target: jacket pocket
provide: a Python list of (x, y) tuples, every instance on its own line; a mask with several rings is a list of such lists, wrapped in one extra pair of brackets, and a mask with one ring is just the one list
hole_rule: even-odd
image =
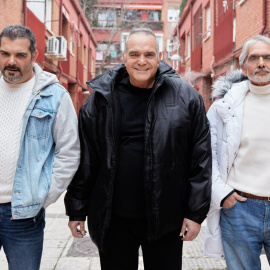
[(35, 139), (45, 139), (48, 137), (49, 131), (49, 122), (52, 117), (52, 116), (49, 112), (39, 109), (35, 108), (31, 113), (31, 114), (28, 121), (27, 128), (27, 136)]

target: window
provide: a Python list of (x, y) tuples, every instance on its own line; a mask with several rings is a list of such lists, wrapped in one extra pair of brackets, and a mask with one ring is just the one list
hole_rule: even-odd
[(237, 41), (236, 40), (236, 18), (234, 18), (233, 21), (233, 42)]
[(45, 23), (47, 29), (51, 30), (51, 25), (52, 17), (51, 19), (52, 13), (52, 0), (36, 0), (32, 2), (27, 2), (27, 6), (35, 15), (41, 22)]
[(107, 22), (107, 13), (102, 12), (104, 13), (99, 13), (98, 16), (98, 25), (102, 27), (105, 27)]
[(97, 25), (93, 25), (95, 26), (102, 27), (111, 27), (115, 26), (115, 21), (116, 19), (115, 12), (110, 10), (100, 10), (100, 11), (97, 15)]
[(126, 10), (125, 13), (124, 18), (125, 20), (142, 21), (160, 21), (161, 13), (160, 11), (144, 10)]
[(51, 30), (52, 13), (52, 0), (46, 0), (45, 5), (45, 24), (47, 29)]
[(111, 11), (109, 11), (107, 15), (107, 26), (112, 27), (115, 25), (115, 12)]
[(207, 33), (206, 35), (207, 37), (210, 36), (211, 30), (211, 9), (209, 5), (206, 9), (206, 33)]
[(128, 38), (129, 33), (122, 33), (121, 36), (121, 51), (124, 52), (125, 51), (125, 47), (127, 36)]
[(167, 42), (167, 48), (168, 58), (171, 58), (173, 49), (173, 43), (171, 39), (168, 39)]
[(179, 9), (168, 9), (168, 22), (173, 22), (178, 21), (179, 17)]
[(163, 41), (163, 34), (159, 34), (155, 33), (157, 40), (159, 44), (159, 52), (162, 52), (163, 50), (163, 45), (162, 47)]
[(87, 65), (87, 50), (85, 45), (83, 45), (83, 49), (82, 60), (84, 67), (85, 69)]
[(167, 42), (167, 52), (171, 52), (173, 49), (173, 43), (171, 39), (168, 39)]
[(107, 49), (107, 44), (105, 43), (98, 43), (98, 45), (97, 50), (100, 51), (106, 51)]
[(70, 28), (70, 33), (69, 46), (69, 50), (72, 55), (73, 53), (73, 32), (74, 32), (72, 28)]
[(186, 56), (186, 60), (190, 58), (191, 46), (191, 42), (190, 33), (187, 34), (186, 42), (187, 42), (185, 54)]

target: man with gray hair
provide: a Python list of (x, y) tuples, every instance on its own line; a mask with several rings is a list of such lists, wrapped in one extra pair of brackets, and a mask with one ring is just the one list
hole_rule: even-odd
[(182, 240), (189, 241), (193, 240), (199, 232), (201, 223), (205, 218), (209, 208), (211, 188), (211, 163), (210, 132), (202, 98), (191, 86), (185, 83), (171, 67), (161, 61), (161, 54), (158, 49), (158, 42), (154, 33), (148, 28), (133, 29), (127, 40), (123, 57), (124, 63), (87, 83), (93, 92), (80, 110), (79, 119), (79, 128), (82, 153), (80, 166), (68, 189), (65, 199), (67, 213), (70, 217), (69, 226), (74, 237), (83, 237), (85, 230), (84, 221), (88, 215), (88, 226), (91, 238), (98, 247), (102, 270), (134, 270), (138, 268), (138, 252), (141, 245), (144, 261), (144, 270), (180, 270), (182, 262)]
[(209, 110), (208, 115), (211, 127), (211, 135), (213, 163), (212, 186), (212, 198), (210, 210), (207, 217), (206, 248), (206, 255), (222, 258), (225, 256), (228, 270), (248, 270), (261, 269), (260, 254), (263, 245), (269, 262), (270, 260), (270, 217), (269, 213), (270, 207), (270, 171), (269, 167), (270, 159), (270, 41), (268, 37), (259, 35), (249, 40), (244, 44), (239, 60), (242, 71), (234, 71), (227, 75), (218, 79), (214, 84), (213, 98), (217, 98)]
[(39, 270), (41, 260), (45, 222), (45, 208), (56, 201), (71, 181), (79, 165), (80, 149), (77, 127), (77, 117), (69, 94), (59, 83), (55, 75), (44, 71), (35, 63), (38, 55), (35, 37), (32, 31), (27, 27), (19, 25), (10, 25), (5, 28), (0, 35), (0, 106), (1, 110), (0, 119), (0, 250), (3, 246), (8, 262), (9, 270)]

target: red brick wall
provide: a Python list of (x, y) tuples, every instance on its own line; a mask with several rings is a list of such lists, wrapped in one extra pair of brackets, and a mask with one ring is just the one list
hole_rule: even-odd
[(45, 30), (46, 28), (44, 24), (34, 15), (30, 9), (27, 9), (27, 27), (29, 27), (33, 32), (35, 36), (36, 40), (37, 49), (39, 53), (36, 61), (37, 63), (42, 64), (45, 58), (45, 48), (46, 44), (45, 35)]
[(0, 32), (7, 26), (13, 24), (23, 24), (23, 1), (13, 0), (0, 0)]
[[(212, 29), (210, 35), (208, 38), (204, 37), (203, 36), (202, 49), (202, 71), (207, 74), (210, 73), (211, 73), (211, 65), (213, 61), (214, 57), (213, 56), (213, 31)], [(203, 17), (203, 33), (207, 32), (206, 31), (206, 9), (210, 3), (211, 13), (211, 26), (213, 30), (214, 16), (213, 17), (214, 12), (214, 0), (211, 0), (203, 9), (203, 13), (202, 11)]]
[(212, 103), (211, 96), (212, 89), (211, 88), (212, 82), (212, 78), (210, 77), (200, 77), (196, 82), (194, 85), (194, 88), (202, 95), (206, 111), (207, 112)]
[(52, 22), (51, 29), (55, 36), (58, 36), (59, 34), (59, 16), (60, 12), (59, 14), (60, 9), (59, 5), (54, 1), (53, 0), (52, 9)]
[[(236, 3), (236, 21), (237, 19), (236, 28), (236, 42), (235, 47), (236, 49), (242, 46), (246, 41), (254, 36), (259, 34), (262, 24), (262, 4), (264, 0), (259, 1), (257, 0), (249, 0), (245, 2), (240, 6)], [(267, 7), (269, 11), (269, 0), (267, 4)], [(269, 20), (268, 23), (269, 25)]]

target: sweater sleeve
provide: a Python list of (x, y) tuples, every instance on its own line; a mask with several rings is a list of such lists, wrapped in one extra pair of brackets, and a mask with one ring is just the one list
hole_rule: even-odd
[(79, 142), (77, 118), (75, 110), (71, 99), (67, 91), (63, 96), (59, 107), (57, 113), (53, 128), (53, 136), (55, 143), (55, 156), (53, 166), (53, 171), (50, 189), (48, 195), (45, 200), (44, 204), (44, 208), (48, 207), (51, 203), (55, 202), (66, 189), (73, 177), (78, 167), (80, 159), (80, 146)]

